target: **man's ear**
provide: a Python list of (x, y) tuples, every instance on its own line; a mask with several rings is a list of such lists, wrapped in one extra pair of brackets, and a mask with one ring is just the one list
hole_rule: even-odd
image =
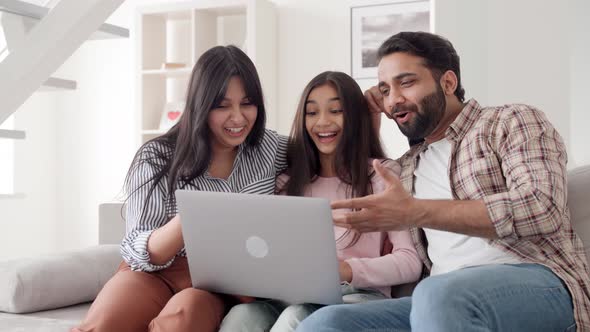
[(440, 86), (441, 86), (444, 93), (449, 96), (454, 94), (457, 88), (458, 84), (458, 79), (456, 75), (453, 71), (449, 70), (448, 70), (441, 76), (440, 81)]

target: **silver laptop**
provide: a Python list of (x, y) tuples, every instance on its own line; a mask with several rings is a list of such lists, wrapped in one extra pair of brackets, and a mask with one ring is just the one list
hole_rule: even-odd
[(223, 293), (277, 299), (292, 303), (342, 304), (338, 265), (330, 205), (327, 199), (297, 197), (176, 190), (176, 194), (184, 240), (193, 287)]

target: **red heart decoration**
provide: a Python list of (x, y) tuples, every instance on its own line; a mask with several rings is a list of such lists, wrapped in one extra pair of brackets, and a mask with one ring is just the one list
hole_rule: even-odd
[(168, 115), (167, 115), (170, 120), (176, 120), (181, 114), (181, 112), (179, 111), (172, 111), (168, 112)]

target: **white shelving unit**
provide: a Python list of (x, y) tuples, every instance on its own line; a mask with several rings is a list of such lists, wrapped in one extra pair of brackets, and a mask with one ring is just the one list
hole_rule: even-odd
[[(138, 143), (141, 144), (168, 131), (160, 128), (160, 122), (166, 102), (183, 102), (186, 97), (186, 91), (194, 64), (205, 51), (217, 45), (236, 45), (245, 51), (253, 61), (258, 70), (265, 95), (267, 111), (267, 126), (274, 129), (277, 125), (276, 108), (276, 17), (274, 4), (267, 0), (196, 0), (154, 5), (139, 8), (136, 17), (135, 28), (137, 87), (137, 119)], [(181, 63), (186, 66), (180, 68), (164, 69), (163, 63)]]

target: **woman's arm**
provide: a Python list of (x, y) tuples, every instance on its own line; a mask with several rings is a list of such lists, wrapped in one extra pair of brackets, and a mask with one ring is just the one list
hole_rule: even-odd
[(276, 138), (276, 151), (274, 164), (277, 176), (282, 173), (287, 169), (288, 165), (287, 153), (288, 147), (289, 137), (282, 135), (276, 133), (269, 130), (267, 130), (267, 135), (274, 135)]
[(147, 248), (150, 258), (150, 263), (156, 265), (163, 265), (172, 260), (176, 255), (184, 246), (180, 220), (180, 216), (178, 214), (163, 226), (155, 230), (148, 239)]
[[(131, 169), (126, 184), (126, 189), (129, 194), (126, 204), (126, 227), (127, 231), (121, 245), (121, 254), (128, 265), (134, 270), (152, 272), (166, 268), (171, 264), (177, 251), (171, 255), (172, 248), (182, 247), (182, 239), (179, 244), (174, 238), (182, 238), (178, 220), (169, 226), (170, 222), (166, 209), (167, 196), (165, 182), (165, 178), (154, 187), (152, 178), (157, 174), (158, 156), (158, 146), (148, 145), (143, 148)], [(178, 236), (169, 236), (174, 233)], [(178, 227), (178, 231), (174, 228)]]

